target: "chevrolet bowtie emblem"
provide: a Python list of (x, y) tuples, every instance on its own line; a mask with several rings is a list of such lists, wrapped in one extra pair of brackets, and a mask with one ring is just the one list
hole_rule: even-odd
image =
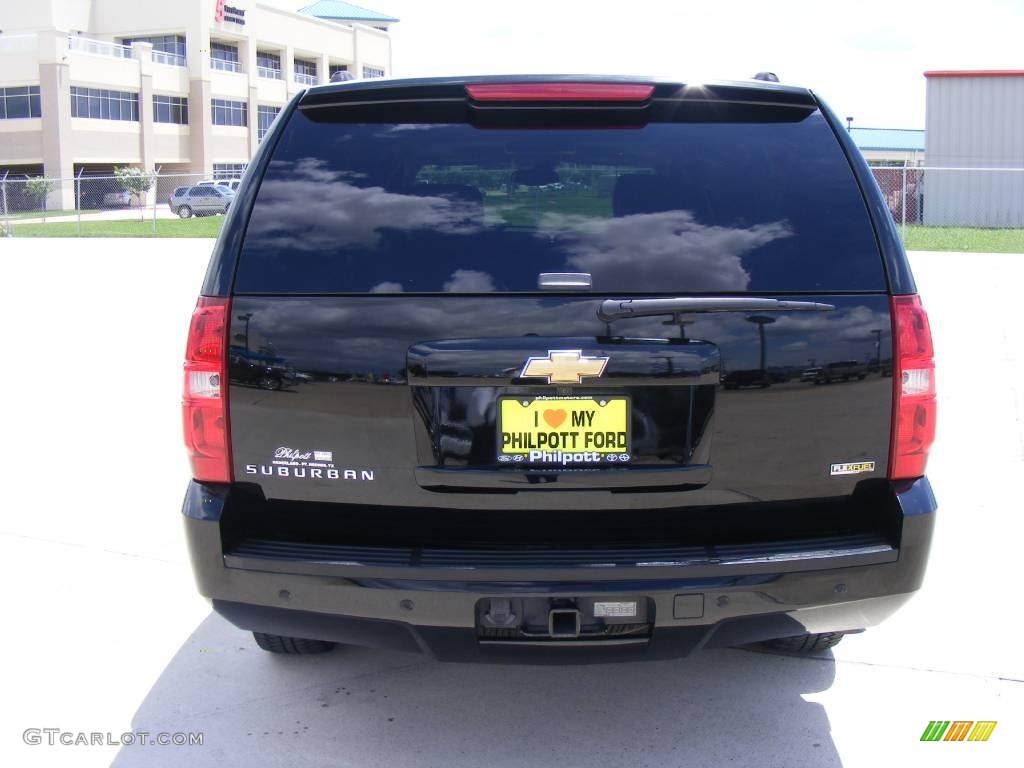
[(532, 357), (528, 359), (520, 374), (520, 378), (545, 378), (549, 384), (579, 384), (584, 377), (598, 377), (602, 375), (609, 360), (609, 357), (594, 357), (584, 356), (580, 350), (552, 350), (544, 357)]

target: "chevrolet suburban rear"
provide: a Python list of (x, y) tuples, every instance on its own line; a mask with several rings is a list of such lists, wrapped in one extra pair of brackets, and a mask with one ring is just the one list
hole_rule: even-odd
[[(273, 652), (322, 652), (337, 643), (378, 646), (461, 660), (681, 657), (699, 648), (765, 642), (788, 651), (818, 651), (889, 616), (922, 585), (936, 507), (924, 469), (935, 426), (934, 362), (927, 319), (884, 201), (847, 133), (813, 91), (769, 82), (686, 84), (632, 78), (488, 77), (350, 82), (317, 87), (296, 95), (266, 135), (231, 205), (191, 322), (185, 361), (184, 431), (193, 474), (182, 509), (198, 588), (218, 612)], [(799, 373), (816, 362), (868, 358), (879, 365), (841, 387), (807, 387)]]

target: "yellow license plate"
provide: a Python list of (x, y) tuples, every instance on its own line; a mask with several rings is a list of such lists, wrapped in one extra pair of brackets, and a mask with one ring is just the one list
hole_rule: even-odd
[(505, 463), (575, 465), (624, 463), (630, 461), (630, 403), (627, 397), (503, 397), (499, 399), (498, 418), (498, 462)]

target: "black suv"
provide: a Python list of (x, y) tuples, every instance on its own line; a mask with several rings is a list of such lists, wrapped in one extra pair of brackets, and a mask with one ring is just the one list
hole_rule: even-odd
[[(193, 473), (183, 509), (198, 587), (217, 611), (272, 651), (301, 654), (345, 643), (426, 652), (445, 659), (679, 656), (698, 648), (764, 642), (793, 651), (820, 650), (887, 617), (920, 588), (937, 507), (924, 472), (935, 424), (934, 364), (928, 322), (884, 201), (846, 130), (812, 91), (765, 82), (686, 84), (627, 78), (519, 77), (369, 81), (318, 86), (294, 97), (263, 141), (229, 212), (192, 319), (185, 366), (184, 424)], [(860, 360), (869, 357), (893, 368), (894, 378), (872, 377), (852, 387), (808, 388), (795, 377), (808, 360)], [(304, 374), (300, 387), (253, 386), (252, 359)], [(784, 372), (770, 387), (722, 387), (722, 371)]]
[(868, 363), (860, 363), (855, 360), (844, 360), (828, 363), (825, 367), (820, 369), (815, 379), (815, 383), (819, 384), (823, 383), (827, 384), (837, 381), (850, 381), (855, 379), (861, 381), (865, 379), (869, 371)]

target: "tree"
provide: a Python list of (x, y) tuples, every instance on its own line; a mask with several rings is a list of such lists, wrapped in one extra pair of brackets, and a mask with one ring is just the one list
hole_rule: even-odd
[(115, 168), (114, 175), (126, 190), (138, 199), (140, 206), (140, 220), (143, 214), (141, 206), (144, 202), (144, 195), (152, 188), (156, 175), (141, 168), (127, 167)]
[(25, 190), (27, 195), (36, 200), (45, 217), (47, 198), (50, 193), (54, 188), (54, 184), (53, 180), (42, 177), (26, 177), (26, 183)]

